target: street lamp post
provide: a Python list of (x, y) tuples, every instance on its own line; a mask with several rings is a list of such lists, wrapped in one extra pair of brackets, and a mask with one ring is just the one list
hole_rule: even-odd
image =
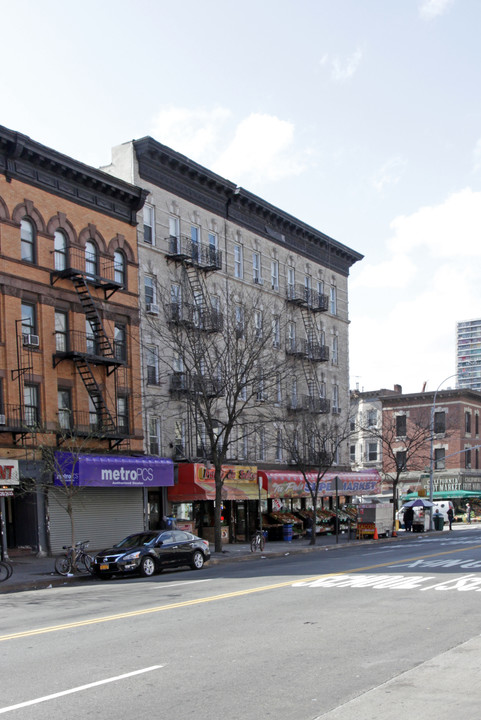
[[(433, 501), (433, 486), (434, 464), (434, 422), (436, 402), (437, 394), (442, 385), (448, 380), (458, 375), (454, 373), (444, 379), (438, 386), (434, 394), (433, 402), (431, 410), (430, 425), (430, 463), (429, 486), (429, 499), (432, 504)], [(433, 530), (433, 520), (432, 507), (431, 505), (430, 514), (429, 530)]]

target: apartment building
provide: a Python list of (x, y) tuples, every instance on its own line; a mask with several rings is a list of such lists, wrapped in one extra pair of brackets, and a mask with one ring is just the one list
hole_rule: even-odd
[(456, 332), (456, 352), (457, 374), (457, 384), (459, 388), (469, 388), (473, 390), (481, 391), (481, 319), (476, 319), (467, 321), (458, 322)]
[[(213, 497), (207, 485), (209, 461), (197, 423), (193, 422), (179, 393), (192, 391), (180, 356), (177, 364), (163, 362), (172, 350), (169, 339), (172, 325), (194, 326), (214, 335), (237, 333), (254, 295), (259, 303), (251, 318), (258, 338), (267, 326), (272, 333), (272, 353), (289, 369), (278, 388), (267, 395), (259, 392), (256, 399), (271, 403), (273, 421), (281, 409), (293, 413), (306, 407), (321, 418), (346, 422), (349, 412), (348, 361), (348, 269), (363, 256), (262, 199), (149, 137), (113, 147), (111, 165), (102, 169), (142, 188), (149, 194), (138, 216), (138, 236), (144, 405), (144, 430), (147, 453), (161, 453), (193, 468), (189, 496), (171, 488), (168, 495), (171, 502)], [(279, 435), (272, 427), (269, 439), (245, 438), (231, 453), (231, 475), (245, 465), (255, 479), (257, 469), (289, 469), (289, 461)], [(349, 467), (348, 446), (345, 442), (337, 459), (339, 469)], [(193, 489), (201, 474), (204, 481), (195, 498)], [(235, 303), (238, 315), (233, 319), (227, 304)], [(244, 485), (239, 497), (249, 498)]]
[[(75, 482), (85, 487), (74, 503), (79, 510), (77, 533), (88, 536), (95, 548), (119, 538), (117, 534), (143, 526), (145, 497), (141, 466), (149, 461), (144, 456), (141, 395), (137, 233), (137, 214), (143, 206), (145, 191), (63, 155), (7, 128), (0, 127), (0, 466), (2, 489), (3, 542), (10, 547), (24, 545), (55, 552), (70, 540), (70, 524), (59, 495), (60, 483), (45, 460), (47, 447), (63, 453), (66, 462), (75, 455)], [(27, 479), (38, 491), (24, 492)], [(118, 480), (127, 476), (131, 482)]]

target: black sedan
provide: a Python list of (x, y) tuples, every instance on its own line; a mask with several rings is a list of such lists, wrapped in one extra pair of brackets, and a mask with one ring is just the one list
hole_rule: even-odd
[(190, 533), (178, 530), (164, 530), (160, 531), (146, 531), (130, 535), (111, 548), (100, 551), (95, 557), (92, 567), (92, 572), (100, 578), (122, 573), (139, 573), (144, 577), (150, 577), (156, 572), (160, 572), (164, 567), (189, 566), (193, 569), (201, 569), (210, 556), (209, 542)]

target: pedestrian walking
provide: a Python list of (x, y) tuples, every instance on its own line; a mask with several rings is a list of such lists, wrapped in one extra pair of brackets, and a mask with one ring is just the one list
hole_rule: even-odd
[(405, 531), (408, 532), (412, 531), (412, 528), (414, 516), (414, 511), (412, 507), (406, 507), (404, 511), (403, 522), (404, 520)]
[(447, 516), (449, 524), (449, 529), (451, 532), (452, 528), (452, 524), (454, 519), (454, 512), (452, 508), (453, 507), (449, 507), (447, 511)]
[(466, 513), (467, 521), (470, 525), (471, 523), (471, 517), (472, 511), (470, 503), (468, 502), (466, 505)]

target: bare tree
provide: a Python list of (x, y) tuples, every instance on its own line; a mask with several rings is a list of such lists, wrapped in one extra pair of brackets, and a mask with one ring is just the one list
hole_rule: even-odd
[(192, 302), (185, 302), (186, 290), (182, 299), (169, 297), (159, 288), (159, 296), (163, 298), (164, 322), (150, 322), (149, 338), (159, 340), (162, 346), (162, 381), (168, 385), (169, 394), (157, 395), (154, 402), (164, 402), (167, 421), (171, 428), (179, 421), (174, 400), (178, 402), (184, 417), (189, 421), (186, 442), (174, 442), (174, 457), (185, 460), (211, 462), (214, 469), (215, 485), (215, 550), (221, 552), (222, 466), (232, 458), (245, 459), (242, 449), (248, 439), (251, 446), (254, 438), (261, 444), (267, 442), (266, 436), (276, 412), (276, 401), (286, 368), (284, 353), (280, 351), (281, 324), (281, 307), (278, 312), (261, 291), (255, 290), (240, 297), (232, 293), (217, 293), (217, 306), (206, 301), (206, 293), (193, 293)]
[(374, 427), (368, 426), (358, 428), (365, 436), (379, 441), (382, 448), (382, 466), (384, 478), (392, 487), (393, 521), (393, 526), (395, 526), (397, 503), (396, 504), (399, 483), (404, 475), (409, 472), (425, 470), (430, 461), (430, 447), (431, 429), (428, 409), (424, 412), (419, 413), (414, 417), (410, 415), (396, 415), (391, 411), (383, 411), (382, 427)]
[(341, 447), (350, 436), (349, 422), (335, 416), (323, 415), (302, 409), (283, 421), (283, 445), (293, 466), (302, 474), (310, 493), (313, 509), (312, 530), (310, 540), (311, 546), (316, 544), (316, 520), (320, 485), (326, 473), (339, 463)]

